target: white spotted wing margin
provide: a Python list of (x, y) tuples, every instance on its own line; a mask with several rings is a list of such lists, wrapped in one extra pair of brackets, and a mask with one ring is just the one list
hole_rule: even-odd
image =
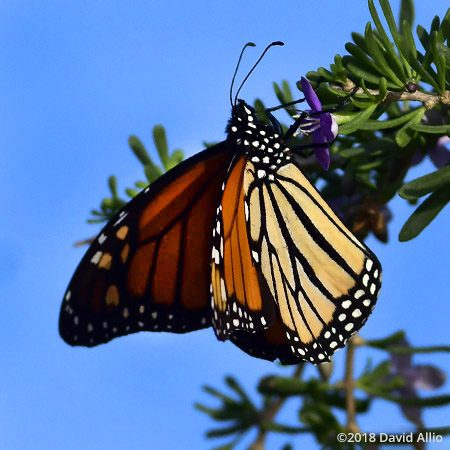
[[(381, 266), (375, 255), (363, 244), (359, 242), (337, 217), (293, 162), (285, 161), (274, 170), (262, 166), (260, 161), (255, 168), (248, 164), (244, 178), (244, 201), (249, 212), (247, 226), (253, 262), (268, 288), (273, 301), (278, 309), (292, 353), (302, 360), (317, 364), (329, 361), (332, 354), (345, 345), (348, 339), (364, 325), (375, 304), (381, 284)], [(262, 171), (273, 176), (258, 176)]]

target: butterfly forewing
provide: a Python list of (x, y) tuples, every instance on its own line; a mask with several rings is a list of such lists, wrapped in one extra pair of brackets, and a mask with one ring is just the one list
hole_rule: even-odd
[(89, 249), (78, 267), (67, 289), (61, 309), (59, 329), (61, 336), (71, 345), (94, 346), (122, 335), (144, 330), (159, 331), (186, 332), (210, 326), (211, 321), (209, 268), (215, 212), (220, 196), (221, 187), (231, 155), (226, 141), (187, 160), (160, 178), (131, 201), (106, 225)]
[(243, 185), (244, 173), (246, 169), (246, 156), (240, 156), (230, 169), (224, 187), (221, 200), (217, 210), (216, 225), (213, 231), (213, 243), (211, 269), (212, 288), (213, 323), (217, 337), (221, 340), (226, 340), (234, 330), (244, 330), (251, 333), (266, 328), (273, 321), (274, 313), (274, 306), (272, 300), (261, 295), (261, 291), (258, 273), (252, 263), (247, 233), (246, 216), (244, 201)]

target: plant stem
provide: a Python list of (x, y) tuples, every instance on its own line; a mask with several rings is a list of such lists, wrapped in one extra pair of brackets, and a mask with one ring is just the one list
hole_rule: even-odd
[(354, 394), (354, 380), (353, 378), (354, 364), (355, 346), (356, 348), (355, 338), (350, 339), (347, 345), (346, 362), (345, 370), (344, 387), (346, 395), (347, 424), (347, 428), (349, 432), (355, 433), (359, 433), (359, 428), (356, 422), (356, 412)]
[[(416, 101), (420, 102), (428, 109), (434, 108), (438, 103), (449, 104), (450, 100), (450, 92), (448, 91), (441, 95), (431, 94), (419, 91), (413, 93), (401, 91), (389, 91), (388, 89), (382, 103), (391, 103), (401, 101)], [(333, 89), (339, 90), (347, 92), (349, 88), (351, 93), (355, 87), (354, 85), (341, 89), (343, 87), (333, 86)], [(367, 89), (369, 93), (375, 96), (379, 94), (379, 90)], [(354, 95), (359, 94), (366, 94), (362, 88), (358, 88), (354, 93)]]
[[(269, 405), (267, 409), (261, 412), (261, 418), (260, 423), (269, 422), (273, 421), (276, 415), (284, 404), (287, 398), (278, 397), (274, 402)], [(258, 434), (254, 442), (249, 446), (249, 450), (264, 450), (265, 446), (265, 442), (268, 434), (268, 431), (260, 427)], [(304, 362), (297, 365), (293, 375), (291, 376), (294, 378), (300, 378), (301, 375), (304, 368)]]

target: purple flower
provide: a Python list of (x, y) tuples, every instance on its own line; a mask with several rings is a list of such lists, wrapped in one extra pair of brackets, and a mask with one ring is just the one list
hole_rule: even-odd
[[(390, 353), (391, 364), (393, 375), (397, 375), (404, 379), (405, 385), (396, 390), (400, 397), (407, 398), (418, 398), (416, 389), (430, 390), (439, 388), (446, 382), (446, 374), (439, 369), (431, 365), (412, 365), (412, 354)], [(405, 416), (412, 422), (419, 426), (424, 426), (421, 418), (422, 412), (421, 408), (417, 406), (410, 406), (402, 405), (401, 408)], [(397, 347), (410, 347), (408, 341), (404, 338), (394, 345)]]
[[(445, 146), (450, 142), (450, 138), (447, 136), (442, 136), (438, 141), (435, 147), (429, 150), (428, 150), (427, 154), (430, 158), (434, 165), (439, 169), (444, 167), (450, 164), (450, 150)], [(414, 156), (411, 165), (414, 166), (419, 164), (424, 158), (425, 154), (419, 151)]]
[[(332, 142), (336, 138), (338, 131), (338, 125), (333, 115), (327, 112), (322, 112), (322, 106), (320, 101), (308, 80), (302, 76), (301, 80), (302, 88), (306, 100), (311, 109), (305, 112), (310, 113), (301, 125), (301, 131), (305, 134), (311, 134), (313, 143), (316, 144), (327, 144)], [(318, 161), (324, 170), (328, 170), (330, 165), (330, 156), (328, 146), (324, 145), (323, 147), (319, 146), (315, 147), (314, 152)]]

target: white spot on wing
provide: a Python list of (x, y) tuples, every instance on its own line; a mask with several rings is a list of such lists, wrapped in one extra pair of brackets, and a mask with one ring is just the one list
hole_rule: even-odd
[(350, 300), (346, 300), (342, 302), (342, 306), (344, 309), (348, 309), (351, 305), (351, 301)]
[(97, 265), (100, 260), (101, 256), (102, 256), (103, 252), (99, 251), (97, 251), (93, 256), (91, 259), (91, 263)]
[(115, 226), (116, 226), (122, 222), (128, 214), (128, 212), (121, 211), (120, 216), (118, 220), (112, 225)]
[(225, 301), (227, 299), (225, 283), (223, 278), (221, 278), (221, 297), (222, 301)]
[(362, 281), (363, 285), (367, 287), (368, 285), (369, 280), (369, 276), (368, 274), (364, 274), (363, 279), (362, 277)]

